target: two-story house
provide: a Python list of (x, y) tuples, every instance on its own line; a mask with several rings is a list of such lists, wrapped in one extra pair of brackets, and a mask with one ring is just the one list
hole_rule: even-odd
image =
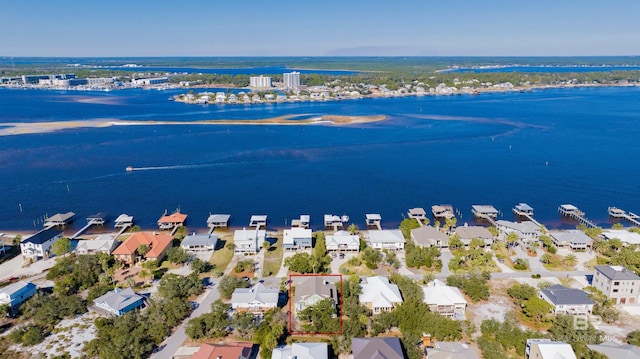
[(585, 316), (592, 313), (594, 304), (593, 300), (591, 300), (587, 293), (579, 289), (569, 288), (562, 285), (554, 285), (544, 289), (540, 290), (539, 297), (554, 306), (554, 314), (568, 314)]
[(63, 231), (54, 227), (50, 227), (44, 229), (29, 237), (21, 241), (20, 246), (23, 257), (35, 260), (42, 258), (49, 258), (51, 248), (54, 242), (61, 238)]
[(372, 310), (373, 314), (377, 314), (384, 311), (390, 311), (397, 305), (404, 302), (397, 285), (389, 282), (388, 277), (378, 276), (366, 278), (366, 283), (361, 285), (362, 291), (359, 297), (360, 303)]

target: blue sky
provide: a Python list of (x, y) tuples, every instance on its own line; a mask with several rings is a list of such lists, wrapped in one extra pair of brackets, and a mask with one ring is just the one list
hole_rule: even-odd
[(340, 55), (385, 56), (569, 56), (640, 55), (640, 0), (597, 1), (538, 0), (534, 1), (426, 0), (347, 0), (299, 1), (271, 0), (263, 1), (127, 0), (90, 1), (84, 0), (2, 0), (0, 4), (0, 56), (328, 56)]

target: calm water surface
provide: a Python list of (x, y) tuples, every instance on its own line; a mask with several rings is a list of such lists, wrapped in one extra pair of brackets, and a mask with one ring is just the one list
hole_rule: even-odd
[[(0, 137), (0, 181), (3, 190), (0, 205), (0, 230), (36, 230), (43, 215), (71, 211), (79, 216), (75, 229), (85, 224), (84, 217), (102, 211), (134, 215), (142, 228), (152, 228), (161, 213), (179, 208), (188, 215), (190, 228), (204, 228), (208, 213), (230, 213), (232, 226), (246, 226), (251, 214), (269, 214), (270, 227), (281, 227), (301, 214), (310, 214), (314, 228), (321, 227), (323, 213), (349, 214), (353, 222), (364, 228), (364, 213), (382, 213), (384, 228), (398, 225), (408, 208), (451, 202), (463, 214), (458, 223), (471, 222), (471, 204), (491, 204), (502, 211), (503, 219), (513, 219), (510, 209), (519, 202), (526, 202), (535, 208), (536, 218), (552, 228), (567, 228), (575, 225), (561, 221), (556, 212), (558, 204), (573, 203), (585, 211), (590, 219), (608, 227), (607, 207), (612, 205), (640, 213), (640, 155), (638, 140), (640, 133), (640, 88), (593, 88), (445, 97), (414, 97), (333, 102), (262, 105), (189, 105), (167, 101), (168, 97), (180, 92), (133, 90), (109, 92), (78, 92), (0, 89), (0, 122), (34, 122), (105, 118), (136, 120), (258, 119), (288, 114), (387, 115), (388, 121), (339, 127), (325, 126), (214, 126), (200, 125), (118, 126), (106, 128), (71, 129), (52, 133)], [(126, 173), (126, 166), (146, 167), (150, 169)]]

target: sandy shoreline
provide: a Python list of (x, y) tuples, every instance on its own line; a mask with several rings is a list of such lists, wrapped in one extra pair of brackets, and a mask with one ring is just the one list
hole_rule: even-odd
[(341, 126), (354, 124), (375, 122), (387, 120), (387, 116), (383, 115), (363, 116), (354, 116), (322, 115), (300, 120), (292, 119), (301, 115), (288, 115), (271, 118), (252, 120), (209, 120), (187, 121), (163, 121), (159, 120), (139, 121), (127, 121), (116, 119), (105, 119), (43, 122), (29, 123), (14, 122), (10, 123), (0, 123), (0, 136), (46, 133), (75, 128), (101, 128), (115, 126), (184, 125), (291, 125), (295, 126), (308, 125), (328, 125)]

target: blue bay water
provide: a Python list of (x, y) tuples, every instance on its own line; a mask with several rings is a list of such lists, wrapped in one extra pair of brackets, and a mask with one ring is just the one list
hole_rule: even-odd
[[(153, 125), (98, 128), (76, 128), (50, 133), (0, 137), (1, 230), (41, 228), (37, 220), (44, 215), (72, 211), (78, 214), (77, 228), (84, 224), (83, 217), (101, 211), (134, 215), (142, 228), (153, 228), (161, 213), (179, 208), (188, 215), (190, 228), (204, 228), (208, 213), (230, 213), (232, 226), (246, 226), (251, 214), (269, 214), (270, 227), (282, 227), (301, 214), (311, 214), (313, 228), (320, 228), (323, 213), (348, 214), (353, 222), (364, 228), (365, 213), (382, 213), (384, 228), (398, 225), (408, 208), (451, 202), (462, 214), (459, 224), (472, 221), (470, 210), (472, 204), (492, 204), (501, 211), (503, 219), (513, 219), (510, 209), (519, 202), (526, 202), (535, 208), (536, 218), (552, 228), (566, 228), (575, 225), (562, 222), (556, 211), (558, 204), (573, 203), (585, 211), (590, 219), (608, 227), (607, 206), (614, 206), (640, 213), (640, 154), (637, 140), (640, 134), (640, 88), (618, 88), (559, 89), (522, 93), (501, 93), (470, 96), (369, 99), (336, 102), (259, 105), (187, 105), (166, 100), (180, 91), (133, 90), (105, 92), (22, 90), (0, 90), (0, 125), (9, 122), (40, 122), (108, 118), (128, 120), (152, 120), (257, 119), (285, 115), (388, 115), (388, 121), (344, 126)], [(152, 168), (144, 171), (125, 172), (127, 166)]]

